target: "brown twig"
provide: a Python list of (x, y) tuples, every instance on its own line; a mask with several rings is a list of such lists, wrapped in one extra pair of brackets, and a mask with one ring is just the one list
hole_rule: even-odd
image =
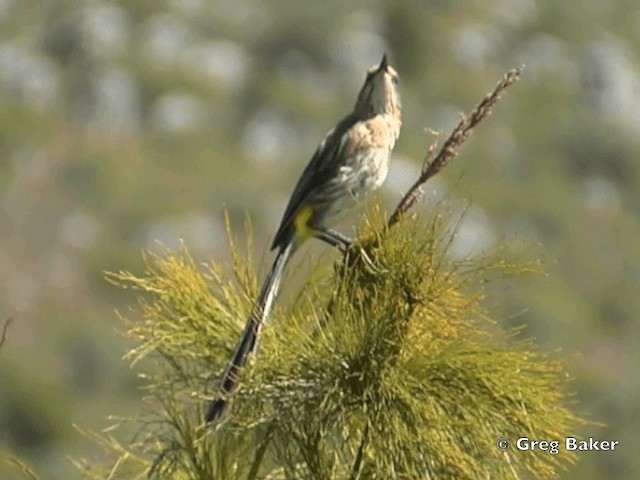
[(509, 71), (496, 86), (477, 106), (468, 117), (462, 116), (457, 125), (440, 149), (437, 155), (433, 158), (434, 145), (431, 146), (426, 154), (421, 174), (401, 200), (388, 221), (388, 226), (392, 226), (399, 221), (400, 217), (416, 204), (422, 195), (421, 186), (429, 179), (434, 176), (457, 156), (457, 150), (469, 137), (473, 129), (485, 118), (491, 114), (492, 110), (506, 89), (519, 80), (525, 66), (520, 66)]
[(13, 317), (9, 316), (5, 321), (3, 325), (2, 330), (0, 334), (0, 347), (1, 349), (6, 340), (7, 336), (7, 332), (10, 325), (13, 321)]

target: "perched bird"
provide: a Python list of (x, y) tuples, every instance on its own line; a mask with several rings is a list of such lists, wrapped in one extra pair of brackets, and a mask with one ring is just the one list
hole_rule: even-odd
[(387, 177), (391, 152), (399, 135), (401, 126), (401, 105), (397, 88), (398, 76), (384, 55), (379, 65), (372, 67), (368, 72), (364, 84), (359, 93), (354, 109), (329, 132), (319, 145), (297, 183), (289, 200), (271, 247), (277, 251), (273, 264), (264, 281), (241, 338), (219, 387), (218, 398), (211, 402), (206, 413), (206, 422), (215, 422), (223, 417), (229, 405), (229, 397), (238, 387), (240, 370), (246, 362), (249, 355), (255, 352), (261, 328), (267, 319), (277, 295), (285, 266), (292, 253), (308, 238), (315, 237), (344, 250), (350, 245), (350, 239), (327, 227), (335, 218), (353, 206), (357, 205), (364, 195), (379, 187)]

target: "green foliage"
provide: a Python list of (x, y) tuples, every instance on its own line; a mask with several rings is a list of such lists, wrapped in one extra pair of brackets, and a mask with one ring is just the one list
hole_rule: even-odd
[(0, 463), (3, 463), (11, 467), (15, 471), (19, 471), (24, 479), (35, 480), (39, 480), (39, 477), (35, 473), (23, 460), (19, 458), (14, 454), (0, 450)]
[(134, 444), (124, 446), (108, 434), (93, 436), (117, 457), (112, 466), (80, 464), (89, 478), (172, 478), (176, 479), (291, 478), (428, 478), (449, 479), (522, 478), (528, 471), (537, 478), (555, 478), (559, 467), (575, 458), (567, 452), (557, 456), (542, 452), (514, 455), (496, 450), (498, 437), (561, 438), (581, 421), (569, 410), (562, 362), (551, 359), (529, 343), (514, 341), (512, 332), (503, 332), (491, 321), (485, 308), (482, 286), (492, 270), (528, 270), (494, 258), (455, 260), (446, 252), (452, 234), (445, 229), (447, 219), (439, 215), (434, 219), (407, 218), (389, 230), (379, 227), (383, 222), (371, 219), (365, 227), (365, 240), (347, 254), (323, 280), (318, 272), (291, 306), (278, 305), (263, 337), (258, 360), (244, 369), (242, 387), (233, 399), (230, 418), (219, 426), (203, 428), (204, 391), (211, 390), (222, 372), (249, 311), (257, 283), (250, 263), (233, 243), (233, 276), (220, 264), (197, 265), (184, 245), (180, 251), (147, 256), (144, 276), (123, 272), (108, 275), (110, 280), (139, 292), (141, 318), (123, 317), (128, 329), (125, 335), (137, 343), (128, 356), (134, 362), (143, 360), (148, 397), (146, 415), (128, 420), (140, 428)]

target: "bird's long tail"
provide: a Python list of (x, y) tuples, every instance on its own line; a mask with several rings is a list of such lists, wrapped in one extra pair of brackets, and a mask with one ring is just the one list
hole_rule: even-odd
[(269, 272), (263, 283), (260, 291), (235, 352), (221, 381), (217, 398), (211, 402), (207, 410), (205, 418), (206, 422), (214, 422), (220, 420), (226, 413), (229, 403), (229, 395), (236, 391), (239, 383), (240, 370), (245, 364), (249, 356), (255, 352), (262, 326), (267, 321), (278, 293), (285, 266), (293, 250), (293, 242), (289, 243), (279, 249)]

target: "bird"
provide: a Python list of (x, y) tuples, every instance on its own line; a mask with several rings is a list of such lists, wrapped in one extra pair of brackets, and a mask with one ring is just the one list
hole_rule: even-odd
[(391, 153), (399, 136), (401, 127), (401, 105), (398, 87), (398, 75), (384, 54), (379, 64), (369, 69), (352, 111), (336, 124), (319, 144), (293, 190), (270, 248), (276, 252), (272, 265), (264, 280), (239, 342), (219, 385), (217, 398), (210, 402), (205, 414), (206, 424), (217, 423), (224, 419), (229, 408), (231, 395), (238, 389), (241, 369), (255, 352), (262, 327), (268, 318), (279, 290), (286, 264), (296, 249), (309, 238), (317, 238), (345, 252), (352, 243), (352, 239), (328, 227), (341, 215), (360, 203), (366, 195), (381, 186), (387, 177)]

